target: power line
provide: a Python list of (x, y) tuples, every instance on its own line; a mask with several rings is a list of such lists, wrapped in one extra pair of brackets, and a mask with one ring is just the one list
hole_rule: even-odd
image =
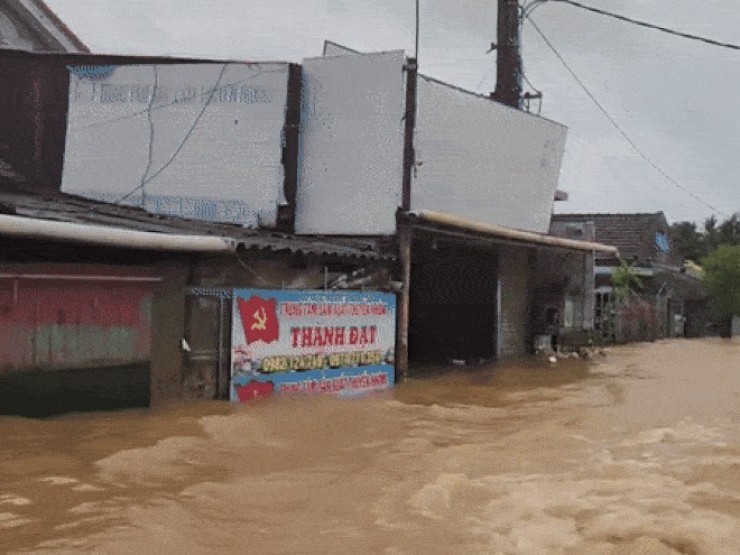
[(415, 5), (415, 47), (414, 56), (417, 61), (417, 67), (418, 65), (419, 48), (420, 28), (420, 0), (416, 0)]
[(158, 93), (158, 88), (159, 80), (157, 66), (153, 64), (154, 83), (148, 105), (147, 114), (149, 129), (148, 158), (148, 162), (141, 179), (140, 184), (142, 191), (141, 207), (145, 207), (146, 203), (146, 193), (145, 189), (146, 181), (153, 163), (154, 153), (155, 127), (153, 122), (152, 109), (156, 97)]
[(612, 125), (630, 145), (638, 155), (662, 176), (676, 187), (713, 211), (727, 218), (728, 215), (701, 198), (697, 195), (683, 186), (650, 159), (627, 134), (626, 132), (616, 121), (590, 91), (585, 84), (577, 75), (531, 17), (526, 16), (535, 30), (583, 90), (609, 121)]
[[(215, 85), (211, 90), (208, 98), (204, 103), (202, 108), (178, 146), (170, 157), (158, 170), (148, 177), (145, 174), (140, 184), (118, 200), (115, 204), (120, 204), (138, 191), (143, 189), (146, 185), (157, 177), (171, 165), (184, 147), (211, 103), (214, 97), (215, 93), (219, 88), (228, 63), (223, 63)], [(151, 165), (151, 157), (147, 169), (147, 173)], [(152, 146), (150, 143), (150, 157)]]
[[(740, 50), (740, 45), (719, 41), (705, 37), (684, 32), (624, 16), (614, 13), (582, 4), (573, 0), (543, 0), (568, 4), (575, 7), (619, 20), (632, 24), (688, 39), (702, 42), (711, 45), (736, 50)], [(535, 5), (532, 10), (536, 7)]]

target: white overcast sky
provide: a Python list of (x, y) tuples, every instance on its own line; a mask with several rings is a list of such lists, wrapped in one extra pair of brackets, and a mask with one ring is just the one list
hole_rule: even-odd
[[(740, 84), (740, 51), (719, 48), (614, 21), (561, 3), (543, 4), (532, 17), (597, 99), (653, 162), (684, 187), (727, 215), (740, 210), (740, 104), (736, 98)], [(411, 55), (414, 43), (414, 0), (87, 0), (46, 0), (94, 52), (109, 53), (185, 55), (197, 57), (300, 61), (305, 57), (320, 55), (324, 38), (363, 50), (405, 49)], [(526, 75), (544, 94), (542, 115), (568, 125), (570, 132), (559, 186), (570, 193), (570, 200), (557, 204), (557, 212), (665, 212), (669, 221), (702, 220), (713, 212), (651, 168), (613, 127), (528, 24), (524, 26), (523, 47)], [(496, 0), (421, 0), (420, 71), (472, 90), (487, 93), (495, 87), (495, 57), (484, 52), (496, 36)], [(733, 0), (583, 0), (592, 5), (688, 32), (740, 45), (740, 2)]]

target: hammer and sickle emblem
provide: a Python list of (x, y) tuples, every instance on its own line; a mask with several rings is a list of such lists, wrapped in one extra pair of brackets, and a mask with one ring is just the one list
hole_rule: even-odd
[(264, 307), (260, 307), (258, 310), (253, 313), (253, 317), (255, 318), (255, 322), (251, 324), (250, 330), (258, 330), (262, 331), (266, 330), (268, 318), (266, 311)]

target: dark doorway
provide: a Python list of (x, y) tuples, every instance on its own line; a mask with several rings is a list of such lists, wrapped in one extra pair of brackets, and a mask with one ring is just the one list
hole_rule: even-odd
[(409, 357), (411, 362), (446, 362), (454, 359), (471, 360), (494, 358), (496, 349), (497, 252), (492, 248), (474, 248), (460, 241), (421, 233), (415, 240), (412, 249), (412, 262), (410, 296)]
[(6, 374), (0, 377), (0, 414), (30, 417), (46, 417), (71, 412), (81, 412), (111, 410), (150, 406), (150, 374), (148, 364), (100, 368), (62, 369), (52, 370), (32, 370)]

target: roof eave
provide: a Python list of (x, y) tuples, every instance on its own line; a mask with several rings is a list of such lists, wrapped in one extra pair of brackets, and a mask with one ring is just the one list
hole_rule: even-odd
[(608, 253), (616, 256), (620, 255), (616, 247), (594, 242), (582, 241), (557, 237), (551, 235), (519, 230), (502, 226), (470, 220), (442, 212), (423, 210), (418, 212), (410, 212), (402, 213), (401, 217), (406, 219), (415, 225), (428, 224), (503, 240), (539, 247), (562, 248), (572, 250)]

